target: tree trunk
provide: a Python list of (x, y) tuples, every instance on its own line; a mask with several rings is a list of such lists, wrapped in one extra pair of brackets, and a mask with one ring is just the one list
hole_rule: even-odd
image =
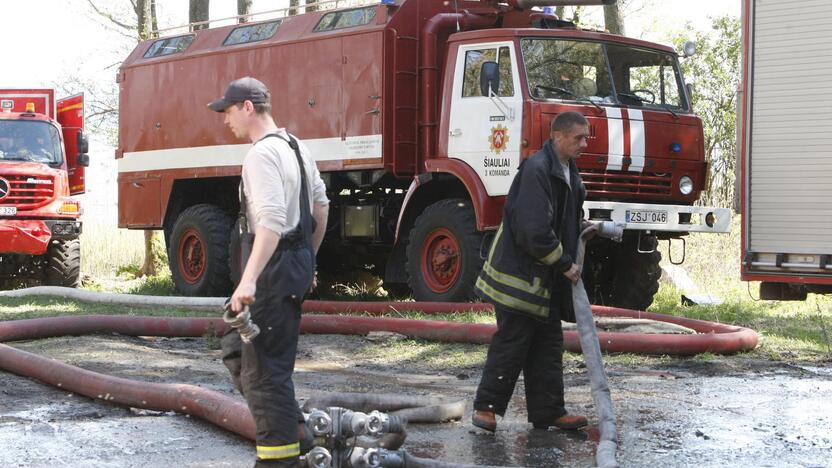
[[(319, 0), (305, 0), (305, 4), (310, 6), (306, 6), (305, 11), (307, 13), (317, 11), (318, 6), (314, 4)], [(336, 5), (337, 7), (337, 2)]]
[(619, 4), (617, 2), (610, 5), (604, 5), (605, 28), (612, 34), (625, 35), (625, 30), (624, 23)]
[(238, 20), (239, 23), (246, 23), (250, 21), (250, 16), (252, 4), (252, 0), (237, 0), (237, 13), (239, 17)]
[(557, 6), (555, 9), (555, 14), (559, 19), (564, 20), (565, 8), (564, 6)]
[(151, 37), (158, 38), (158, 25), (156, 7), (156, 0), (149, 0), (150, 4), (151, 26), (152, 28), (151, 33)]
[[(207, 22), (209, 19), (209, 6), (210, 0), (189, 0), (189, 23), (192, 23), (191, 30), (193, 31), (203, 29), (207, 29), (209, 25)], [(193, 23), (200, 23), (204, 21), (204, 24), (193, 25)]]
[(576, 24), (580, 24), (580, 17), (583, 11), (583, 6), (575, 6), (573, 12), (573, 17), (571, 21)]
[(289, 4), (290, 8), (288, 12), (288, 16), (293, 16), (298, 14), (298, 10), (299, 0), (290, 0)]
[(151, 8), (152, 2), (151, 0), (137, 0), (136, 4), (137, 22), (137, 36), (139, 41), (145, 40), (151, 37), (153, 29), (152, 19), (153, 17)]
[(154, 239), (156, 230), (144, 230), (145, 250), (145, 254), (143, 264), (137, 276), (137, 277), (150, 276), (154, 276), (157, 272), (157, 264), (159, 261), (159, 257), (158, 253), (154, 251)]

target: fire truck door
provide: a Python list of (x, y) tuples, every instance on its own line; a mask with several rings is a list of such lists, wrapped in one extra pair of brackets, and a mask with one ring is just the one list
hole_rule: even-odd
[[(448, 156), (465, 161), (478, 173), (489, 196), (506, 195), (520, 162), (522, 95), (515, 51), (512, 42), (460, 46), (456, 62), (449, 121)], [(499, 83), (496, 90), (481, 90), (481, 71), (485, 62), (496, 62), (499, 70)]]
[(85, 168), (78, 163), (78, 136), (83, 132), (84, 116), (84, 98), (83, 93), (66, 98), (57, 100), (57, 119), (62, 128), (65, 149), (69, 183), (71, 195), (81, 194), (85, 192)]

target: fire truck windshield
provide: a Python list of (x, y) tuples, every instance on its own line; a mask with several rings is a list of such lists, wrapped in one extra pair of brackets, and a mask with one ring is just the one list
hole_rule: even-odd
[(11, 120), (0, 120), (0, 163), (8, 161), (22, 161), (37, 162), (52, 165), (62, 163), (61, 139), (58, 129), (47, 122), (39, 121)]
[(537, 100), (547, 100), (590, 101), (595, 104), (610, 105), (622, 104), (627, 106), (662, 109), (672, 112), (689, 110), (681, 85), (682, 81), (676, 58), (671, 54), (619, 44), (608, 44), (565, 39), (529, 38), (521, 40), (521, 46), (530, 96)]

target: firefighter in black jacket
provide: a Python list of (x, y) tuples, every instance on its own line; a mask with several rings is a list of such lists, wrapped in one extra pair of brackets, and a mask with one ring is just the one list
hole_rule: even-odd
[(582, 219), (582, 206), (586, 193), (575, 162), (586, 145), (589, 132), (587, 120), (577, 112), (565, 112), (552, 121), (550, 136), (542, 149), (522, 163), (511, 185), (504, 208), (503, 219), (492, 244), (489, 256), (476, 283), (477, 293), (495, 306), (498, 329), (492, 339), (474, 404), (473, 425), (491, 431), (496, 429), (496, 415), (504, 415), (521, 369), (524, 375), (528, 419), (538, 430), (553, 427), (575, 430), (588, 424), (585, 417), (567, 414), (565, 409), (562, 364), (563, 342), (561, 320), (574, 321), (571, 288), (580, 278), (581, 266), (574, 263)]

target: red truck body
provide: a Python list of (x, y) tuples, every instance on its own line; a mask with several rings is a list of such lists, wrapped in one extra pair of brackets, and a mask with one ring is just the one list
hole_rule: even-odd
[[(707, 178), (701, 122), (691, 110), (672, 48), (601, 32), (585, 31), (540, 12), (490, 1), (460, 3), (408, 0), (395, 4), (316, 12), (249, 25), (222, 27), (141, 43), (120, 68), (119, 223), (122, 228), (165, 229), (176, 284), (187, 293), (209, 293), (202, 278), (211, 264), (210, 242), (198, 227), (176, 230), (177, 220), (187, 208), (206, 203), (229, 215), (237, 209), (236, 189), (247, 142), (238, 141), (205, 107), (233, 79), (250, 74), (264, 81), (271, 89), (275, 119), (310, 146), (330, 192), (334, 214), (320, 264), (335, 256), (344, 263), (373, 264), (389, 283), (408, 283), (419, 299), (460, 300), (468, 297), (492, 231), (499, 225), (505, 195), (521, 160), (537, 151), (549, 136), (548, 125), (558, 113), (575, 109), (590, 121), (591, 139), (579, 165), (591, 200), (584, 207), (591, 219), (610, 219), (627, 224), (632, 242), (651, 252), (656, 239), (676, 237), (691, 231), (726, 232), (727, 211), (693, 206)], [(543, 94), (549, 86), (532, 83), (525, 62), (534, 49), (557, 43), (601, 50), (614, 46), (620, 70), (608, 71), (601, 53), (577, 68), (587, 86), (628, 86), (617, 95), (596, 89), (588, 96)], [(472, 57), (483, 62), (490, 53), (504, 65), (500, 96), (486, 96), (470, 89), (479, 70), (471, 69)], [(639, 97), (629, 92), (630, 71), (641, 65), (661, 71), (661, 88)], [(470, 226), (444, 226), (436, 219), (463, 218)], [(665, 108), (665, 88), (675, 92), (675, 108)]]
[[(81, 231), (80, 202), (71, 196), (85, 192), (84, 167), (88, 158), (84, 153), (79, 160), (79, 140), (83, 140), (83, 94), (55, 101), (53, 89), (0, 89), (0, 281), (45, 274), (41, 265), (48, 265), (53, 256), (71, 251), (71, 265), (61, 260), (63, 266), (76, 270), (74, 259), (78, 237)], [(78, 278), (59, 277), (56, 271), (49, 279), (50, 284), (76, 285)]]

